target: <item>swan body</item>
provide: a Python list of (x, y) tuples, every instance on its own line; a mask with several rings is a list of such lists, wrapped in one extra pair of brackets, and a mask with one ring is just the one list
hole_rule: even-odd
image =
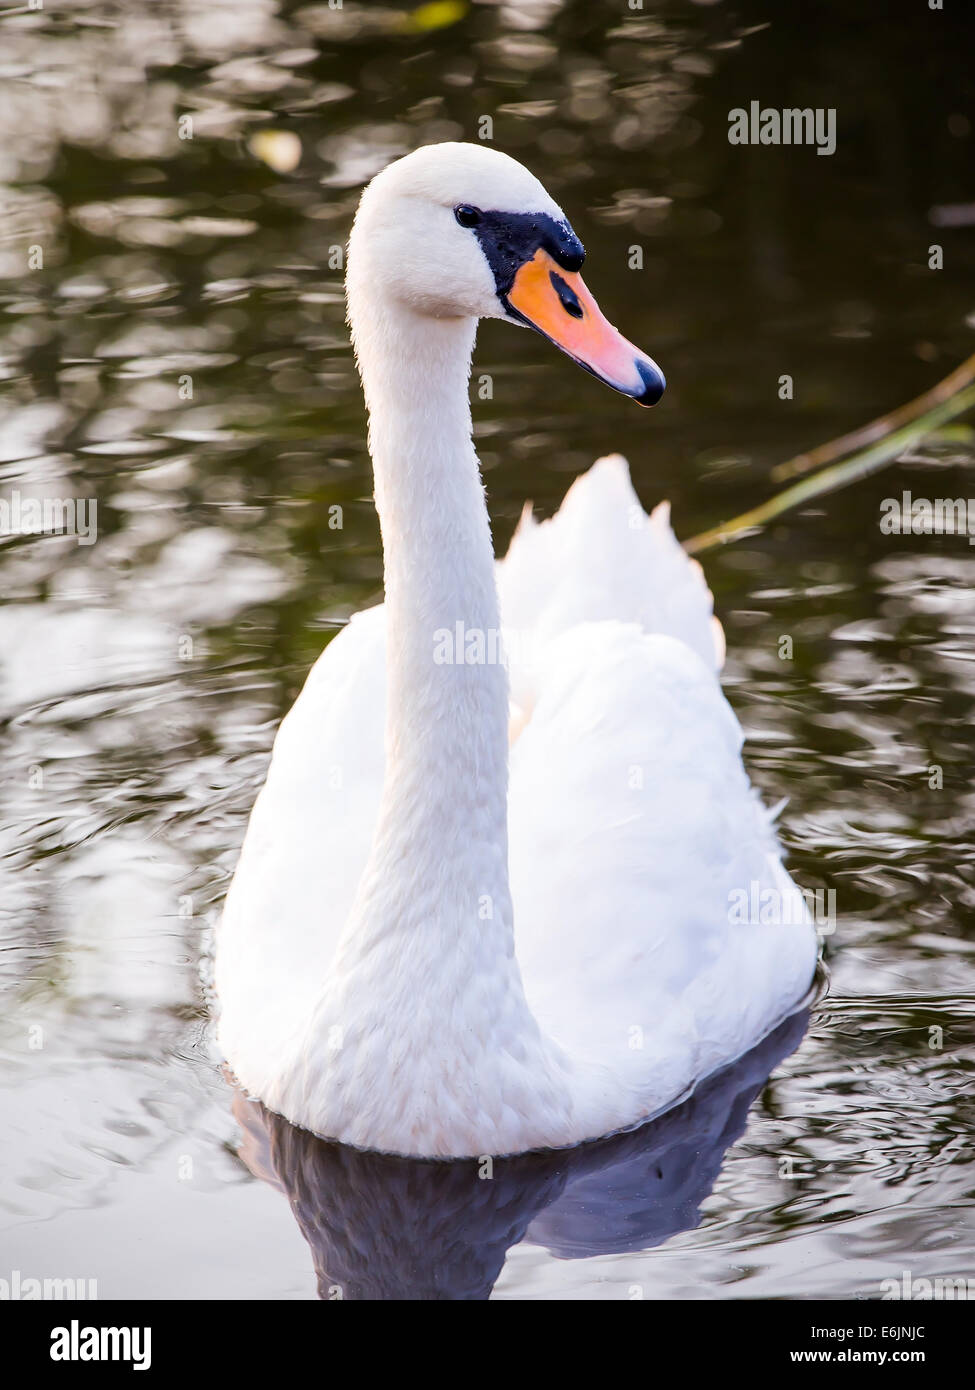
[[(365, 191), (350, 242), (347, 286), (353, 339), (366, 397), (385, 562), (385, 603), (357, 615), (329, 644), (279, 731), (218, 931), (215, 976), (221, 1049), (242, 1087), (298, 1126), (358, 1147), (415, 1156), (457, 1157), (563, 1147), (630, 1127), (666, 1107), (768, 1034), (808, 993), (816, 963), (817, 937), (741, 762), (742, 733), (718, 683), (724, 644), (702, 573), (677, 544), (664, 506), (646, 516), (619, 455), (603, 459), (572, 485), (556, 517), (537, 524), (526, 510), (505, 560), (495, 563), (471, 427), (467, 384), (477, 318), (500, 317), (532, 325), (611, 386), (650, 404), (664, 386), (657, 366), (606, 324), (577, 273), (583, 249), (543, 187), (518, 163), (483, 146), (428, 146), (388, 167)], [(774, 921), (742, 922), (731, 905), (758, 896), (778, 904)]]

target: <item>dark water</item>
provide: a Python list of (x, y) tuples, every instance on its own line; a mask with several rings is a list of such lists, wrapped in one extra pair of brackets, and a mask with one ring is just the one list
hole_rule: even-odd
[[(890, 496), (969, 497), (975, 458), (971, 433), (953, 431), (884, 473), (704, 560), (730, 646), (726, 688), (748, 732), (748, 767), (769, 802), (788, 797), (781, 827), (800, 883), (836, 892), (837, 923), (825, 941), (833, 982), (797, 1052), (764, 1060), (630, 1151), (504, 1175), (517, 1220), (397, 1170), (312, 1146), (251, 1114), (247, 1155), (260, 1150), (296, 1205), (252, 1174), (209, 1041), (200, 963), (279, 720), (336, 623), (380, 594), (381, 564), (359, 393), (343, 324), (341, 249), (362, 181), (415, 143), (477, 136), (490, 115), (495, 143), (529, 164), (563, 205), (589, 249), (588, 281), (611, 319), (662, 363), (671, 389), (651, 416), (581, 375), (534, 336), (487, 324), (474, 366), (495, 388), (473, 407), (499, 549), (527, 496), (551, 511), (575, 472), (612, 448), (626, 452), (645, 505), (670, 496), (684, 538), (768, 496), (771, 466), (925, 390), (974, 349), (975, 265), (971, 27), (952, 14), (835, 2), (786, 6), (533, 0), (409, 11), (400, 4), (71, 3), (0, 18), (0, 376), (0, 495), (97, 498), (98, 540), (20, 535), (0, 541), (0, 945), (5, 1002), (0, 1044), (0, 1275), (96, 1278), (100, 1297), (314, 1297), (318, 1273), (361, 1294), (459, 1292), (513, 1297), (878, 1296), (883, 1278), (975, 1275), (973, 1043), (975, 1035), (975, 836), (970, 778), (975, 724), (975, 553), (964, 536), (883, 536), (879, 502)], [(751, 102), (837, 108), (838, 151), (728, 145), (728, 110)], [(350, 1269), (349, 1242), (369, 1251), (380, 1209), (399, 1243), (390, 1268)], [(454, 1238), (471, 1247), (471, 1265), (438, 1274), (433, 1256)], [(625, 1175), (594, 1198), (587, 1164)], [(944, 246), (944, 269), (927, 268), (931, 243)]]

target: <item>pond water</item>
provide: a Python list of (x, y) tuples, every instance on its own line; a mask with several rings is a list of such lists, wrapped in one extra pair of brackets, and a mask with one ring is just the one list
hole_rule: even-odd
[[(96, 501), (97, 544), (72, 535), (0, 539), (0, 972), (5, 998), (0, 1035), (0, 1274), (97, 1279), (98, 1296), (311, 1298), (340, 1284), (361, 1295), (585, 1299), (648, 1297), (878, 1297), (885, 1278), (975, 1275), (975, 825), (970, 774), (975, 736), (975, 552), (964, 536), (883, 535), (878, 524), (884, 497), (969, 497), (975, 460), (971, 434), (950, 431), (889, 469), (703, 559), (729, 643), (726, 689), (747, 731), (747, 766), (769, 804), (787, 798), (781, 833), (800, 884), (836, 897), (825, 945), (832, 986), (805, 1017), (671, 1118), (614, 1150), (512, 1165), (481, 1203), (447, 1175), (317, 1145), (237, 1100), (238, 1121), (209, 1036), (205, 955), (277, 725), (331, 632), (381, 593), (381, 557), (358, 385), (343, 322), (341, 251), (363, 180), (416, 143), (484, 135), (532, 167), (563, 205), (589, 249), (587, 279), (610, 318), (663, 365), (670, 391), (651, 415), (585, 377), (533, 335), (489, 323), (478, 340), (473, 411), (499, 550), (528, 496), (550, 513), (574, 474), (608, 450), (625, 452), (645, 506), (668, 496), (684, 539), (770, 495), (772, 466), (919, 394), (973, 351), (975, 264), (970, 23), (920, 7), (901, 25), (875, 6), (830, 0), (792, 15), (761, 4), (544, 0), (414, 7), (240, 0), (79, 0), (0, 17), (0, 377), (0, 494)], [(728, 111), (750, 103), (837, 109), (837, 150), (728, 145)], [(944, 269), (929, 268), (931, 244), (944, 246)]]

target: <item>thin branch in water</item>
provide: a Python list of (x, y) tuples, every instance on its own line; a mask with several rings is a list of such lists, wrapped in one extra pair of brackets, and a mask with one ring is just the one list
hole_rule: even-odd
[[(975, 406), (975, 384), (942, 401), (923, 415), (882, 438), (878, 442), (786, 489), (761, 505), (686, 542), (685, 549), (692, 555), (752, 533), (787, 511), (838, 490), (875, 472), (899, 458), (938, 428)], [(878, 422), (845, 438), (865, 438)], [(902, 412), (893, 412), (888, 421), (900, 416)], [(833, 448), (833, 444), (823, 446), (824, 450)], [(975, 363), (975, 356), (965, 366)]]
[(944, 379), (915, 399), (866, 425), (778, 465), (771, 472), (772, 482), (780, 482), (798, 476), (842, 458), (881, 439), (924, 415), (935, 407), (951, 398), (975, 382), (975, 353)]

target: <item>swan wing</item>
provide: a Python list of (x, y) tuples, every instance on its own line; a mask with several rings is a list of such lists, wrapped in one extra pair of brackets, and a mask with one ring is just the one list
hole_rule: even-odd
[(333, 638), (311, 671), (299, 697), (278, 730), (266, 781), (256, 801), (218, 931), (215, 978), (220, 1004), (220, 1041), (224, 1054), (233, 1058), (237, 1075), (253, 1093), (259, 1093), (264, 1075), (273, 1075), (294, 1029), (308, 1018), (323, 989), (330, 964), (370, 850), (378, 812), (384, 769), (385, 615), (382, 605), (360, 612)]
[(498, 583), (510, 665), (513, 704), (528, 714), (544, 677), (547, 645), (569, 628), (583, 622), (609, 619), (637, 624), (646, 631), (666, 634), (681, 640), (713, 670), (719, 669), (724, 659), (724, 636), (719, 622), (713, 615), (713, 599), (699, 564), (687, 556), (670, 527), (669, 504), (662, 501), (648, 516), (631, 485), (626, 459), (617, 454), (600, 459), (571, 485), (556, 515), (538, 523), (527, 503), (505, 559), (498, 565)]
[[(742, 732), (709, 666), (686, 643), (667, 635), (646, 633), (634, 623), (595, 622), (568, 629), (548, 648), (546, 673), (531, 716), (512, 751), (509, 809), (510, 870), (519, 957), (526, 993), (542, 1027), (572, 1056), (603, 1064), (614, 1085), (591, 1103), (611, 1102), (632, 1120), (678, 1098), (696, 1080), (746, 1051), (794, 1008), (809, 989), (817, 953), (816, 935), (801, 895), (784, 870), (768, 814), (751, 787), (741, 761)], [(644, 1111), (631, 1098), (646, 1097)]]

